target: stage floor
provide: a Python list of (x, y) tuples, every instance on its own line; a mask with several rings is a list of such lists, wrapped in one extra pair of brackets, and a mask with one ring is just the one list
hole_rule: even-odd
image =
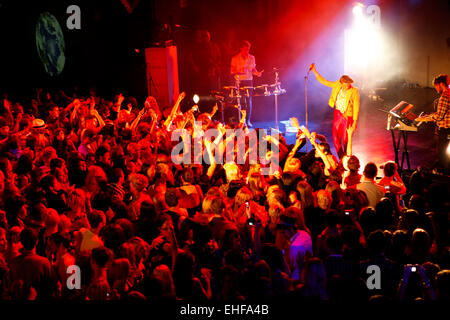
[[(353, 138), (353, 152), (360, 160), (362, 168), (368, 162), (372, 161), (379, 165), (389, 160), (395, 160), (394, 148), (390, 131), (386, 130), (387, 118), (387, 114), (377, 109), (390, 110), (379, 103), (366, 102), (362, 102), (359, 119), (358, 127)], [(437, 160), (436, 149), (436, 144), (435, 127), (433, 123), (424, 123), (419, 128), (418, 132), (408, 132), (408, 137), (407, 146), (409, 154), (411, 169), (414, 169), (420, 166), (427, 168), (431, 168)], [(332, 142), (332, 116), (333, 110), (331, 109), (321, 120), (310, 116), (307, 127), (311, 130), (324, 135), (330, 144), (333, 153), (337, 155)], [(286, 133), (284, 124), (279, 123), (279, 130), (284, 133), (288, 144), (295, 144), (295, 133)], [(275, 121), (267, 122), (253, 122), (253, 126), (266, 129), (275, 128)], [(401, 163), (403, 143), (400, 144), (399, 159)], [(406, 159), (403, 166), (404, 170), (408, 168)], [(299, 123), (304, 125), (304, 121), (299, 116)], [(395, 131), (396, 140), (400, 132)], [(278, 119), (281, 121), (285, 121), (289, 119)]]

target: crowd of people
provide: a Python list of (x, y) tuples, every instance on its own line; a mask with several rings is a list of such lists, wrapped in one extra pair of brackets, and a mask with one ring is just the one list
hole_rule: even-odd
[[(0, 299), (24, 300), (47, 299), (185, 301), (258, 301), (290, 298), (299, 301), (446, 300), (450, 298), (450, 275), (448, 229), (448, 185), (433, 182), (422, 170), (416, 170), (404, 183), (393, 161), (380, 164), (369, 162), (361, 169), (357, 155), (337, 159), (332, 153), (325, 137), (298, 126), (296, 144), (288, 145), (282, 134), (268, 137), (275, 149), (267, 152), (267, 157), (279, 156), (279, 165), (267, 174), (262, 174), (262, 164), (229, 162), (222, 164), (214, 160), (218, 145), (235, 149), (234, 137), (224, 137), (225, 129), (247, 130), (244, 111), (240, 123), (226, 125), (216, 121), (213, 112), (197, 115), (192, 109), (182, 113), (180, 107), (184, 94), (180, 95), (174, 106), (160, 108), (155, 98), (149, 97), (141, 107), (136, 99), (118, 94), (109, 100), (100, 98), (93, 89), (84, 97), (39, 89), (34, 96), (24, 100), (3, 96), (0, 108)], [(202, 139), (199, 157), (211, 160), (191, 163), (177, 163), (171, 154), (176, 141), (172, 141), (171, 134), (176, 128), (184, 128), (194, 137), (202, 129), (215, 128), (222, 134), (213, 141)], [(315, 147), (309, 153), (302, 150), (307, 140)], [(379, 267), (379, 278), (367, 279), (378, 274), (371, 271), (374, 265)], [(77, 271), (81, 286), (74, 285)], [(194, 125), (194, 120), (200, 121), (201, 129)]]

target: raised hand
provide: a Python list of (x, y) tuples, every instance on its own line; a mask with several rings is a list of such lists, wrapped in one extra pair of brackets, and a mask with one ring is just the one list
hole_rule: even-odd
[(218, 130), (224, 135), (225, 135), (226, 130), (223, 124), (221, 123), (219, 123), (217, 127)]
[(291, 125), (294, 127), (298, 130), (300, 130), (300, 125), (297, 118), (296, 117), (292, 117), (291, 119), (290, 117)]
[(11, 102), (7, 99), (4, 99), (4, 105), (5, 109), (10, 110), (12, 106)]
[(124, 97), (122, 94), (123, 93), (120, 93), (117, 101), (118, 104), (121, 105), (125, 98)]
[(73, 104), (73, 108), (74, 110), (78, 110), (81, 106), (81, 101), (78, 99), (74, 99)]
[(94, 109), (96, 104), (95, 100), (96, 99), (92, 97), (87, 100), (89, 100), (90, 108), (93, 110)]
[(211, 114), (215, 114), (217, 112), (218, 108), (217, 102), (213, 107)]
[(150, 115), (153, 120), (156, 120), (157, 119), (157, 115), (155, 111), (153, 109), (149, 109)]

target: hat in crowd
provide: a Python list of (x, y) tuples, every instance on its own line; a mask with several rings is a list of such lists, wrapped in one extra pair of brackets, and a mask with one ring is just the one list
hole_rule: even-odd
[(34, 129), (38, 129), (45, 128), (46, 126), (45, 121), (41, 119), (34, 119), (32, 123), (32, 125)]
[(342, 75), (340, 79), (338, 80), (342, 83), (352, 83), (354, 82), (352, 78), (347, 75)]

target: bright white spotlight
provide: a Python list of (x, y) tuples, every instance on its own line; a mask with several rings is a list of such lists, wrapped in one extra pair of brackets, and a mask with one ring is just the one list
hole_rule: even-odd
[(199, 104), (198, 103), (200, 99), (198, 95), (196, 93), (193, 97), (193, 100), (195, 104)]
[(362, 9), (363, 5), (360, 3), (356, 3), (358, 4), (355, 4), (352, 10), (352, 11), (355, 16), (359, 16), (360, 18), (363, 14), (363, 10)]
[(361, 3), (357, 3), (352, 7), (353, 17), (353, 26), (345, 31), (345, 54), (344, 69), (346, 73), (350, 73), (362, 77), (376, 70), (381, 61), (383, 49), (383, 39), (380, 26), (380, 11), (378, 6), (370, 6), (366, 9)]
[(449, 156), (450, 158), (450, 141), (447, 146), (446, 152), (448, 157)]

